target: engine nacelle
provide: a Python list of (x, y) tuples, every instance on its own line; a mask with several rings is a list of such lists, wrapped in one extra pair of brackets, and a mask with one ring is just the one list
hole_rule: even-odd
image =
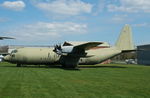
[(61, 52), (64, 53), (71, 53), (73, 49), (73, 46), (62, 46), (61, 48)]
[(72, 46), (66, 46), (56, 45), (54, 49), (54, 53), (55, 52), (60, 55), (67, 55), (67, 54), (72, 52), (74, 47)]

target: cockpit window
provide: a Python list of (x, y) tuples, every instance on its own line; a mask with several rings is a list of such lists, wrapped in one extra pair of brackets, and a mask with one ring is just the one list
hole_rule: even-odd
[(18, 51), (19, 50), (14, 50), (10, 53), (17, 53)]

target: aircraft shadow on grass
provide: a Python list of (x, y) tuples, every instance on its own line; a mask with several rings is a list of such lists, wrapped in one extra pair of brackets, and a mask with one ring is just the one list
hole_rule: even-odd
[[(43, 66), (37, 65), (34, 66), (34, 65), (31, 66), (25, 65), (20, 68), (52, 68), (56, 69), (57, 68), (67, 70), (73, 70), (78, 71), (82, 69), (89, 68), (89, 69), (100, 68), (126, 68), (128, 67), (121, 66), (117, 66), (113, 65), (115, 66), (105, 65), (107, 66), (103, 65), (95, 66), (91, 66), (87, 65), (79, 66), (76, 68), (64, 68), (59, 65), (57, 65), (51, 66), (53, 65), (49, 66), (45, 66), (41, 65)], [(1, 67), (6, 67), (19, 68), (13, 65), (4, 65), (0, 66)]]
[(83, 66), (79, 66), (79, 68), (126, 68), (128, 67), (120, 66), (114, 66), (116, 65), (112, 66), (106, 65), (107, 66), (102, 65), (104, 66), (101, 65), (97, 66), (90, 66), (86, 65), (88, 66), (85, 65)]

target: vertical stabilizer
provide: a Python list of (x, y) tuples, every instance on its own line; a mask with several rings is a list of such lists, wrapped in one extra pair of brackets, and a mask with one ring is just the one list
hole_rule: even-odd
[(129, 25), (125, 25), (121, 32), (119, 37), (115, 45), (117, 48), (123, 51), (128, 50), (133, 50), (134, 48), (134, 46), (132, 38), (132, 34), (131, 27)]

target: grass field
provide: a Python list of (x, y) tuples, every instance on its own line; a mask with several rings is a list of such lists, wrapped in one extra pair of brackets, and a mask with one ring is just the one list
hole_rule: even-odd
[(106, 65), (86, 66), (82, 66), (77, 70), (67, 70), (56, 67), (49, 68), (42, 66), (41, 67), (35, 66), (22, 67), (20, 68), (15, 67), (15, 65), (3, 62), (4, 63), (0, 63), (0, 98), (150, 98), (150, 66), (128, 65), (120, 65), (114, 64)]

